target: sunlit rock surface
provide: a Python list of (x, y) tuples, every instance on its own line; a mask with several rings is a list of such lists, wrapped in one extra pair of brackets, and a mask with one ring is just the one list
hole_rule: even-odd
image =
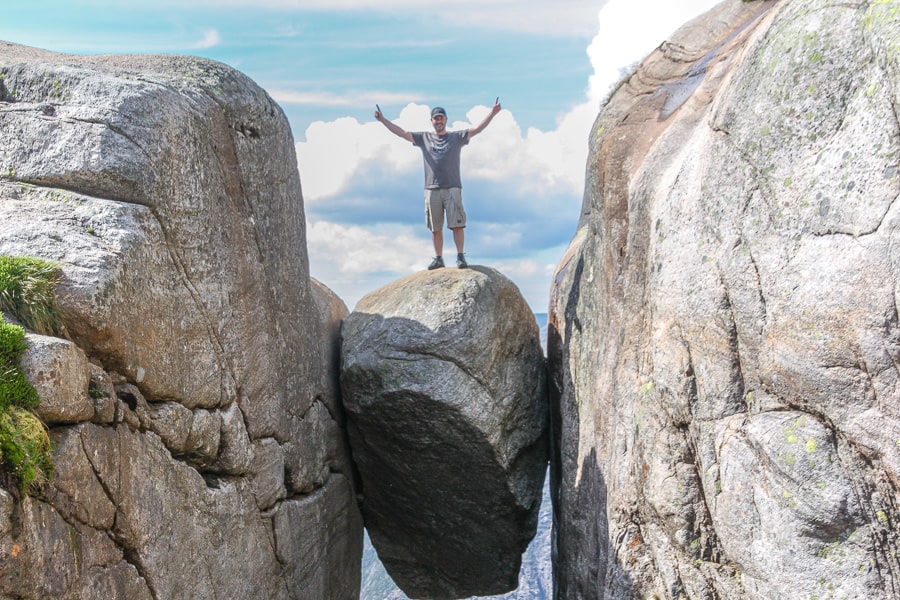
[(897, 598), (900, 593), (900, 321), (896, 304), (900, 289), (900, 125), (900, 33), (897, 2), (727, 1), (682, 28), (644, 61), (602, 109), (591, 135), (584, 210), (579, 228), (557, 272), (550, 318), (551, 389), (558, 418), (554, 464), (557, 486), (557, 598)]
[(33, 337), (25, 366), (47, 403), (37, 410), (47, 419), (56, 448), (54, 477), (39, 494), (15, 499), (10, 490), (0, 490), (0, 596), (13, 598), (192, 598), (349, 598), (358, 596), (362, 531), (337, 395), (336, 336), (345, 308), (328, 290), (314, 288), (308, 273), (303, 204), (293, 143), (286, 118), (272, 99), (244, 75), (211, 60), (174, 56), (67, 56), (0, 42), (0, 253), (34, 256), (58, 262), (63, 270), (57, 297), (70, 343)]

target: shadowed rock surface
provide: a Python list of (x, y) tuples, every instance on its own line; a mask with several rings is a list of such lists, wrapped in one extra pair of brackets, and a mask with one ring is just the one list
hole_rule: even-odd
[[(467, 600), (551, 600), (553, 592), (552, 561), (552, 503), (550, 493), (550, 477), (545, 477), (536, 533), (523, 555), (518, 580), (518, 587), (513, 591), (498, 595), (484, 596), (473, 596)], [(382, 565), (369, 538), (365, 535), (363, 549), (360, 600), (409, 600), (409, 597), (399, 590)], [(542, 348), (546, 349), (547, 321), (547, 313), (535, 313), (540, 330)]]
[(0, 253), (56, 260), (63, 270), (57, 296), (69, 342), (30, 335), (31, 347), (23, 362), (46, 402), (39, 410), (51, 425), (57, 471), (42, 493), (17, 500), (0, 489), (0, 597), (207, 599), (218, 598), (349, 598), (358, 596), (362, 533), (337, 395), (337, 332), (346, 307), (325, 288), (311, 283), (308, 272), (303, 206), (292, 138), (283, 112), (262, 89), (233, 69), (205, 59), (171, 56), (67, 56), (0, 42)]
[(898, 317), (900, 196), (900, 51), (897, 2), (727, 1), (683, 28), (645, 60), (602, 109), (593, 129), (582, 220), (556, 276), (550, 316), (549, 354), (556, 421), (553, 468), (557, 492), (557, 598), (568, 600), (586, 598), (900, 598), (900, 321)]
[(547, 456), (546, 436), (547, 418), (545, 367), (536, 320), (516, 287), (495, 270), (479, 267), (467, 270), (447, 269), (410, 275), (364, 297), (343, 324), (341, 381), (353, 456), (362, 479), (362, 510), (371, 539), (388, 572), (404, 592), (414, 598), (457, 598), (500, 593), (515, 589), (522, 554), (535, 531)]

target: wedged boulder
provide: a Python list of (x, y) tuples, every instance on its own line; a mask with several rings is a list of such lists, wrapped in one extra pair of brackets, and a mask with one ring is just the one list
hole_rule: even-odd
[(900, 531), (900, 322), (896, 303), (900, 286), (900, 167), (900, 60), (896, 2), (847, 3), (817, 0), (726, 1), (681, 29), (650, 55), (604, 105), (592, 133), (582, 220), (556, 276), (548, 340), (557, 446), (554, 450), (557, 591), (559, 599), (692, 598), (898, 598)]
[(515, 588), (522, 554), (535, 531), (547, 458), (547, 412), (545, 366), (536, 319), (514, 284), (494, 269), (478, 267), (466, 270), (448, 269), (417, 273), (383, 287), (361, 299), (343, 324), (341, 383), (353, 456), (362, 481), (361, 509), (370, 537), (389, 574), (404, 592), (414, 598), (454, 598), (502, 593)]

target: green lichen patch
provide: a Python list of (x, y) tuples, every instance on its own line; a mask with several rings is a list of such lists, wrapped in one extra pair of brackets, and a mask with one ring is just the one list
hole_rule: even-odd
[(811, 454), (816, 452), (818, 447), (816, 440), (810, 436), (806, 443), (806, 447), (807, 453)]
[(55, 303), (55, 286), (60, 277), (60, 270), (58, 266), (50, 262), (34, 258), (2, 255), (0, 259), (0, 311), (11, 314), (26, 327), (38, 333), (49, 335), (57, 335), (60, 327), (60, 318)]

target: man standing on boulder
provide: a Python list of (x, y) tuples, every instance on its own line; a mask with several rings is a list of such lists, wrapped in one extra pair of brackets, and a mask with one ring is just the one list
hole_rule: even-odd
[(435, 132), (408, 132), (387, 119), (376, 104), (375, 118), (383, 124), (389, 131), (419, 147), (423, 154), (425, 175), (425, 204), (426, 224), (432, 233), (435, 256), (428, 268), (430, 270), (445, 267), (442, 255), (444, 214), (452, 232), (457, 252), (457, 266), (464, 269), (468, 266), (464, 256), (464, 229), (466, 225), (466, 217), (461, 198), (460, 155), (463, 146), (474, 136), (484, 130), (501, 108), (498, 97), (487, 117), (477, 126), (468, 130), (446, 131), (447, 112), (439, 106), (431, 110), (431, 120)]

